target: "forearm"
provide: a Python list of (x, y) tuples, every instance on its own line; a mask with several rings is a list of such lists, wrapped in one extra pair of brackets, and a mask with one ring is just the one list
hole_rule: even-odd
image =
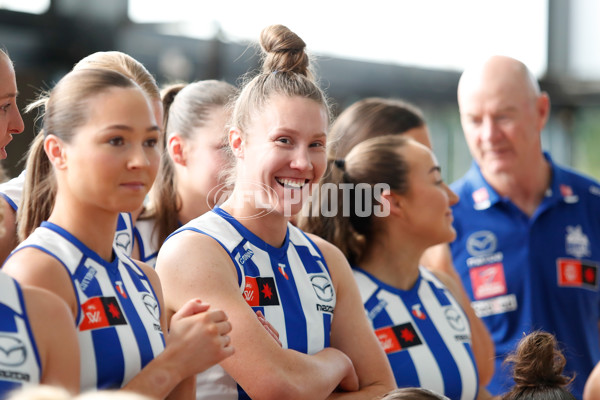
[(387, 384), (383, 382), (374, 382), (366, 386), (361, 387), (358, 391), (349, 392), (343, 391), (337, 391), (332, 393), (327, 399), (330, 400), (338, 399), (351, 400), (365, 399), (366, 400), (376, 399), (387, 393), (395, 388), (394, 386)]
[[(132, 391), (156, 399), (165, 399), (182, 380), (184, 378), (179, 375), (178, 369), (173, 360), (170, 360), (170, 356), (168, 352), (164, 351), (147, 365), (132, 379), (122, 389)], [(182, 396), (177, 398), (186, 398)]]

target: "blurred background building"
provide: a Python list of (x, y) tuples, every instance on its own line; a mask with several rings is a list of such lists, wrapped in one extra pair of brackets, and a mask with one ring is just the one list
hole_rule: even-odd
[[(456, 97), (456, 87), (461, 72), (469, 63), (492, 54), (504, 54), (520, 59), (532, 69), (551, 98), (552, 106), (551, 118), (543, 134), (544, 147), (552, 152), (554, 159), (600, 179), (600, 2), (592, 0), (373, 0), (358, 2), (335, 0), (306, 0), (300, 3), (269, 0), (0, 0), (0, 44), (6, 48), (15, 64), (21, 109), (42, 90), (50, 89), (78, 60), (95, 51), (120, 50), (141, 61), (162, 85), (174, 82), (220, 78), (236, 85), (246, 72), (257, 67), (259, 51), (255, 44), (262, 27), (276, 23), (285, 24), (301, 36), (314, 58), (317, 74), (339, 112), (354, 101), (370, 96), (403, 98), (422, 107), (432, 132), (434, 147), (447, 180), (451, 181), (463, 174), (472, 162), (461, 132)], [(14, 138), (4, 165), (11, 177), (23, 168), (22, 159), (35, 133), (34, 115), (24, 115), (26, 131)]]

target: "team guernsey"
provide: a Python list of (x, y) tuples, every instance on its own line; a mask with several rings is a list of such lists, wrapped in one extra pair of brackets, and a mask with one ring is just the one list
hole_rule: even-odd
[(81, 390), (118, 388), (123, 386), (164, 349), (165, 343), (160, 324), (160, 311), (157, 298), (146, 275), (138, 266), (115, 246), (113, 262), (107, 262), (68, 232), (55, 224), (43, 222), (12, 254), (26, 247), (34, 247), (52, 256), (61, 262), (71, 277), (78, 304), (78, 314), (76, 318), (76, 325), (81, 355)]
[[(120, 213), (119, 215), (114, 244), (126, 254), (131, 255), (133, 250), (134, 242), (133, 243), (134, 230), (132, 217), (130, 213)], [(18, 176), (0, 184), (0, 194), (16, 213), (20, 206), (22, 199), (25, 182), (26, 170), (23, 170)]]
[(156, 264), (156, 260), (158, 255), (158, 251), (160, 247), (155, 229), (156, 221), (153, 217), (146, 219), (139, 219), (137, 220), (133, 229), (133, 234), (139, 250), (139, 260), (154, 268)]
[(600, 358), (599, 332), (600, 308), (599, 272), (600, 260), (600, 184), (570, 170), (556, 165), (546, 153), (552, 172), (552, 181), (541, 204), (530, 218), (510, 201), (500, 196), (484, 179), (477, 165), (473, 165), (464, 177), (451, 186), (462, 200), (453, 207), (457, 238), (451, 245), (454, 264), (472, 301), (472, 306), (488, 327), (496, 346), (496, 372), (488, 388), (492, 394), (501, 394), (513, 385), (509, 369), (502, 363), (507, 353), (512, 351), (524, 334), (536, 329), (545, 330), (555, 335), (567, 359), (565, 373), (577, 375), (570, 389), (577, 398), (581, 398), (586, 379)]
[[(328, 268), (319, 248), (300, 230), (289, 223), (284, 244), (279, 248), (271, 246), (255, 235), (222, 209), (217, 207), (185, 225), (172, 234), (167, 240), (182, 231), (192, 231), (211, 236), (228, 252), (237, 270), (240, 294), (254, 311), (260, 310), (279, 333), (283, 347), (308, 354), (315, 354), (330, 345), (330, 330), (336, 298)], [(218, 365), (197, 376), (197, 399), (248, 399), (247, 393)]]
[(478, 376), (471, 346), (471, 333), (468, 319), (460, 306), (446, 288), (431, 272), (421, 267), (419, 276), (414, 286), (409, 290), (402, 290), (383, 283), (368, 272), (354, 266), (353, 271), (368, 318), (390, 362), (398, 387), (423, 387), (444, 395), (454, 400), (476, 399), (478, 391)]
[(26, 311), (23, 295), (19, 284), (13, 279), (0, 271), (0, 398), (5, 398), (10, 391), (29, 384), (39, 384), (42, 373), (40, 359)]

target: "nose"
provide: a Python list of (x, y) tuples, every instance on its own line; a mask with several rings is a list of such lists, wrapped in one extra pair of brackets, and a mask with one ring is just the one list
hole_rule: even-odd
[(140, 144), (138, 145), (132, 146), (131, 153), (128, 162), (128, 168), (133, 169), (141, 168), (149, 166), (151, 163), (151, 158), (148, 152), (149, 149)]
[(448, 185), (444, 184), (445, 185), (445, 189), (448, 196), (450, 206), (452, 206), (458, 203), (459, 199), (459, 197)]
[(16, 106), (12, 108), (13, 115), (11, 116), (10, 123), (8, 127), (8, 130), (10, 134), (18, 134), (23, 132), (24, 130), (24, 123), (21, 115), (18, 109)]
[(495, 140), (498, 136), (499, 130), (497, 124), (493, 118), (488, 117), (483, 119), (481, 135), (482, 140), (487, 141), (491, 141)]
[(298, 148), (294, 153), (293, 159), (291, 163), (291, 167), (295, 169), (302, 170), (308, 170), (312, 169), (312, 163), (308, 149)]

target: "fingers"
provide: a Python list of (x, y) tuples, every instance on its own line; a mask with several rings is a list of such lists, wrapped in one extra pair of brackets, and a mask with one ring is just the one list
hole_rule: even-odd
[(210, 305), (204, 303), (199, 299), (191, 299), (182, 306), (172, 317), (174, 320), (184, 318), (190, 316), (207, 311), (209, 309)]
[(258, 319), (269, 334), (273, 337), (280, 347), (282, 347), (282, 343), (279, 339), (279, 334), (272, 324), (267, 321), (263, 314), (259, 309), (256, 313)]

